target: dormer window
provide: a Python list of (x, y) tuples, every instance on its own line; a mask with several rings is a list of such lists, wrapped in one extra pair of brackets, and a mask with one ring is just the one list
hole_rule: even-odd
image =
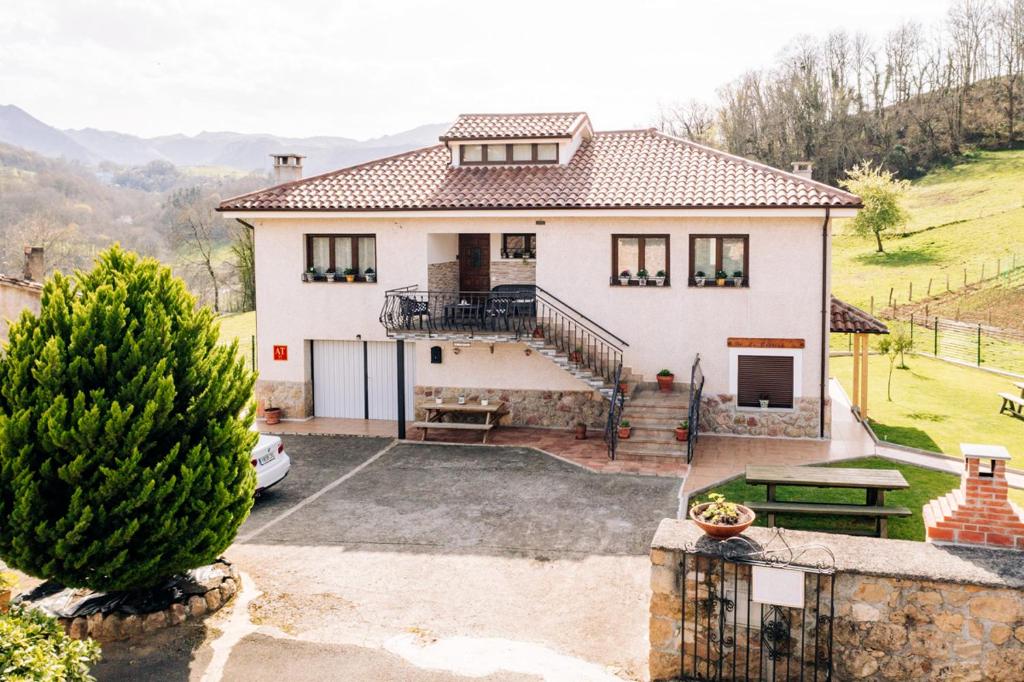
[(519, 164), (553, 164), (558, 162), (558, 143), (506, 143), (504, 144), (460, 144), (460, 165), (496, 165)]

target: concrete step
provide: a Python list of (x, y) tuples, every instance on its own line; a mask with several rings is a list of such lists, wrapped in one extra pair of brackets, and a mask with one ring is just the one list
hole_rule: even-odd
[(632, 426), (637, 427), (674, 429), (680, 420), (685, 419), (686, 415), (651, 416), (644, 410), (637, 410), (631, 400), (627, 405), (623, 412), (622, 419), (629, 421)]
[(635, 442), (632, 438), (624, 440), (619, 439), (617, 452), (638, 456), (657, 457), (686, 457), (686, 450), (685, 443), (661, 443)]
[(646, 391), (639, 391), (635, 393), (634, 397), (638, 405), (659, 409), (681, 409), (686, 410), (689, 405), (689, 398), (688, 394), (678, 394), (676, 393), (665, 395), (652, 394)]

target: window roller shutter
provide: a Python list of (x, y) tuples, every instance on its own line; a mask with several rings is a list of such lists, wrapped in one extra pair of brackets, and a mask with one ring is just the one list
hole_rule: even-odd
[(793, 358), (789, 356), (750, 356), (740, 355), (738, 359), (738, 390), (737, 401), (739, 406), (750, 407), (758, 407), (761, 394), (768, 394), (770, 400), (769, 407), (793, 408)]

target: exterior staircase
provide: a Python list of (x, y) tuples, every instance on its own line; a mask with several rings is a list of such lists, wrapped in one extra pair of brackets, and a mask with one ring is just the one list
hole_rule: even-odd
[[(603, 374), (596, 372), (588, 364), (585, 358), (576, 356), (561, 349), (551, 340), (541, 338), (526, 340), (526, 345), (531, 348), (567, 373), (578, 379), (600, 393), (607, 399), (611, 399), (615, 387)], [(621, 372), (622, 381), (626, 382), (627, 388), (626, 397), (636, 384), (631, 381), (631, 370), (627, 367), (622, 367)]]
[(680, 421), (687, 419), (689, 404), (689, 390), (685, 384), (675, 383), (672, 393), (661, 393), (657, 388), (647, 384), (640, 384), (630, 393), (622, 414), (622, 419), (629, 421), (633, 431), (628, 439), (618, 441), (616, 456), (621, 458), (648, 460), (668, 458), (675, 459), (685, 459), (687, 455), (687, 442), (675, 440), (675, 429)]

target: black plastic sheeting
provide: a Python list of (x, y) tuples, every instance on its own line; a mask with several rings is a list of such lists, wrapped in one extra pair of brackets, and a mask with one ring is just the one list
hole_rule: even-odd
[(228, 563), (222, 559), (212, 564), (194, 569), (183, 575), (170, 578), (154, 587), (137, 590), (106, 593), (77, 588), (67, 588), (52, 582), (43, 583), (30, 592), (19, 596), (15, 601), (43, 611), (54, 617), (71, 618), (101, 613), (146, 614), (164, 610), (174, 603), (184, 603), (191, 595), (203, 595), (210, 590), (219, 588), (224, 579), (232, 577)]

